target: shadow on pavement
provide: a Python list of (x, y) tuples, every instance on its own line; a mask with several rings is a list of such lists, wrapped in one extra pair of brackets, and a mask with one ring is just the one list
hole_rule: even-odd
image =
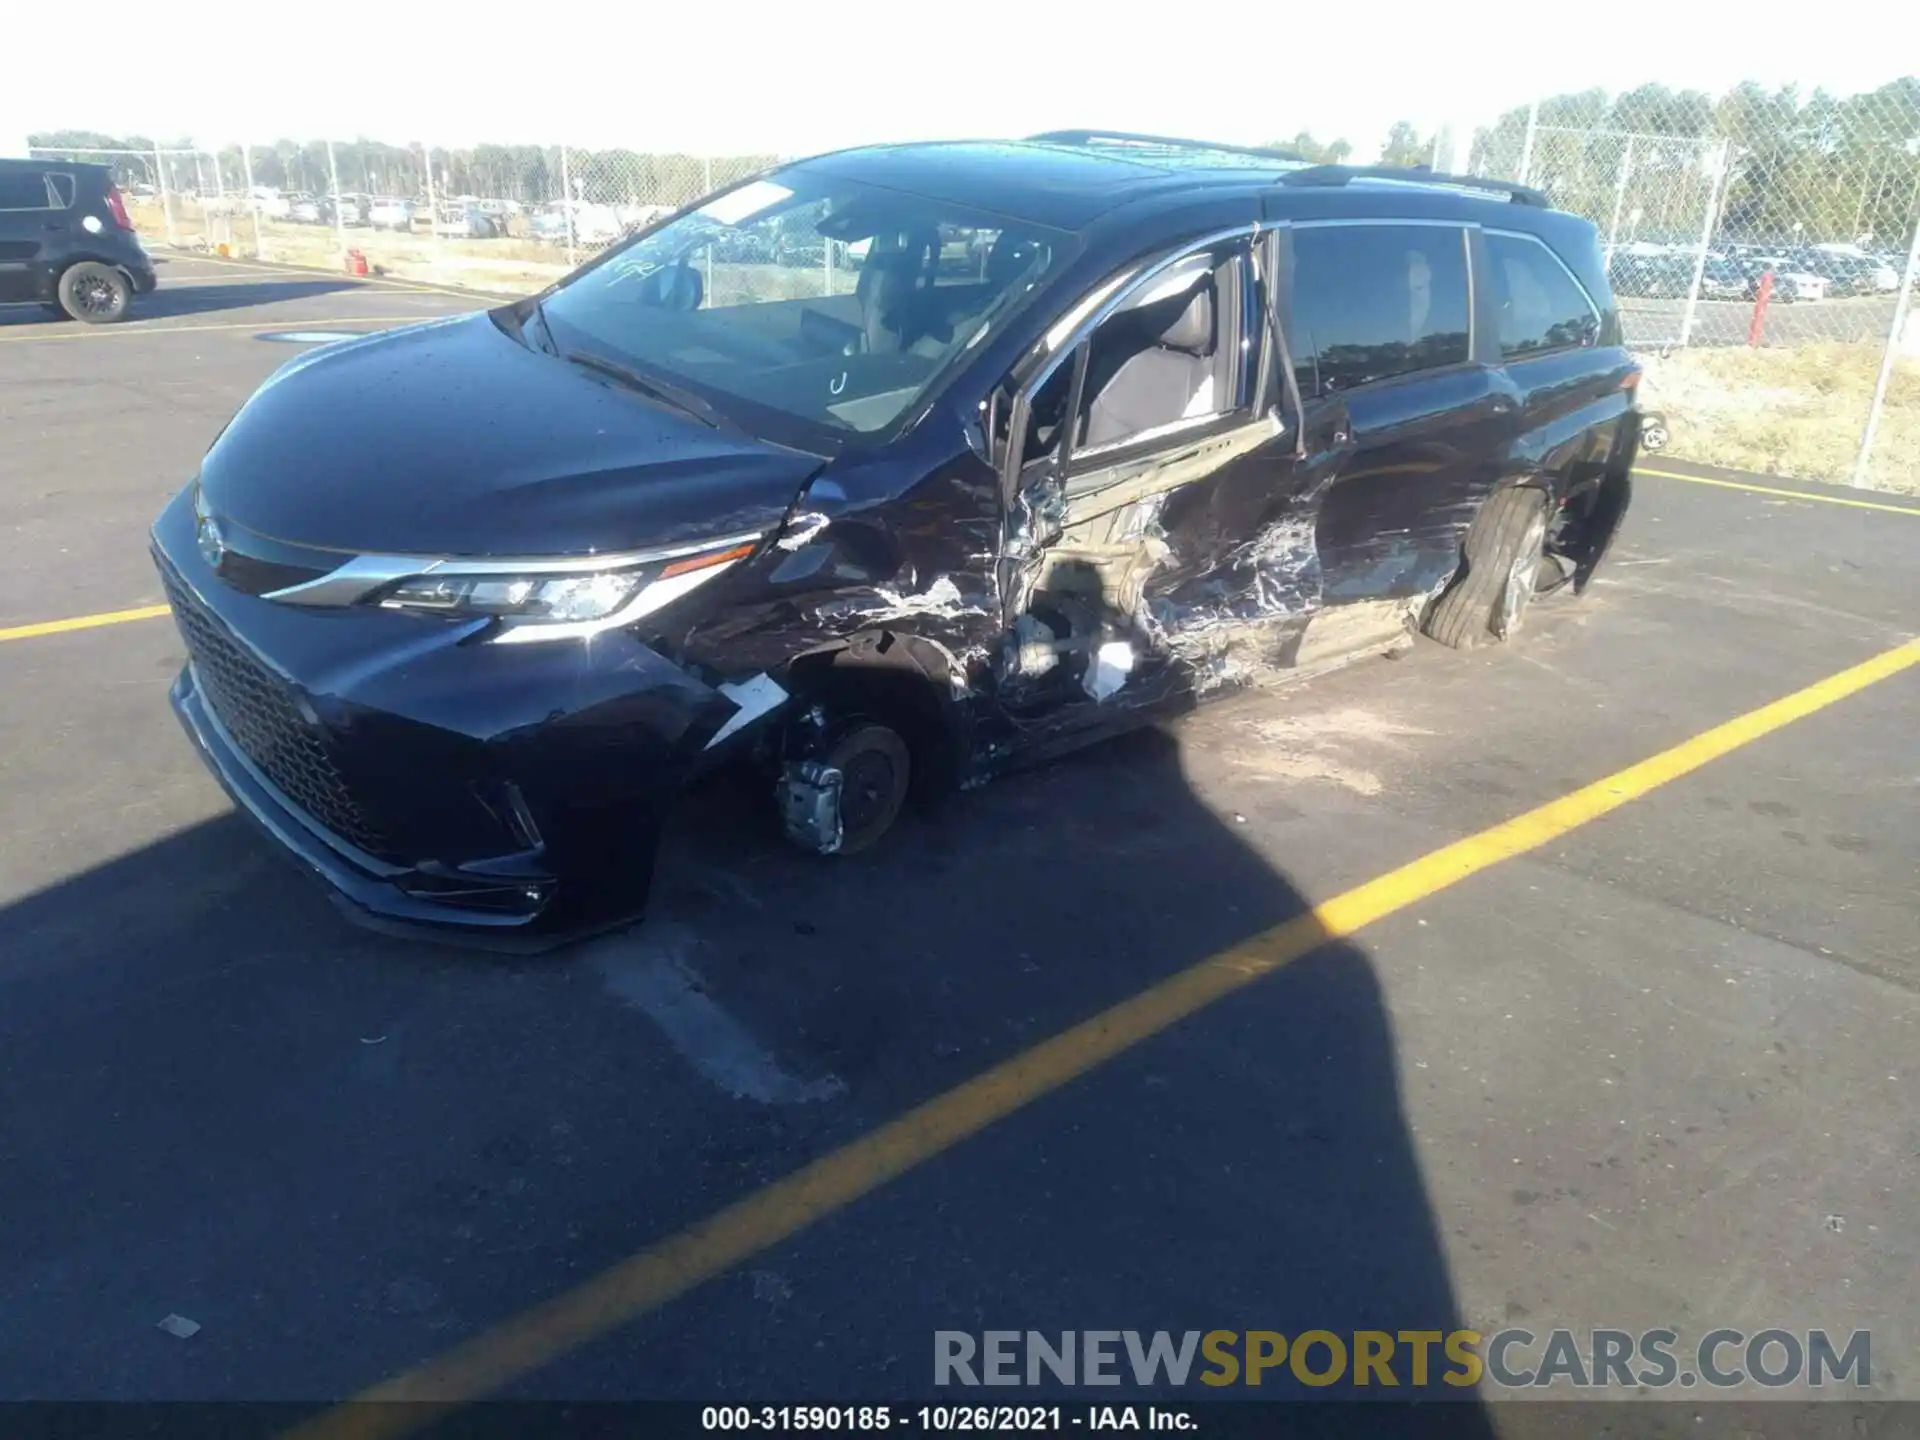
[[(356, 288), (354, 281), (327, 278), (247, 281), (238, 283), (189, 283), (170, 285), (163, 271), (158, 289), (148, 295), (135, 296), (125, 318), (131, 321), (186, 317), (318, 297)], [(57, 313), (37, 304), (0, 304), (0, 328), (34, 325), (72, 325), (65, 313)]]
[[(889, 846), (835, 863), (788, 851), (758, 799), (726, 780), (696, 791), (660, 865), (653, 917), (636, 930), (532, 962), (371, 937), (340, 922), (318, 894), (232, 817), (200, 824), (1, 910), (0, 1225), (19, 1261), (0, 1274), (0, 1396), (319, 1399), (348, 1393), (513, 1315), (1098, 1012), (1310, 907), (1281, 871), (1192, 792), (1176, 742), (1153, 730), (963, 797), (905, 824)], [(1176, 1024), (652, 1314), (637, 1317), (508, 1388), (519, 1398), (1009, 1402), (1052, 1396), (1125, 1404), (1173, 1394), (1165, 1386), (987, 1391), (934, 1387), (934, 1331), (945, 1330), (1452, 1331), (1462, 1324), (1400, 1100), (1393, 1031), (1367, 954), (1333, 943)], [(792, 1073), (839, 1082), (833, 1098), (783, 1106), (741, 1099), (712, 1078), (713, 1054), (631, 997), (640, 971), (679, 980)], [(1182, 1399), (1337, 1399), (1381, 1391), (1301, 1386), (1281, 1364), (1257, 1388), (1200, 1386), (1198, 1356)], [(1436, 1348), (1427, 1396), (1448, 1402), (1448, 1434), (1488, 1433)], [(1315, 842), (1275, 798), (1254, 818), (1270, 856)], [(170, 1312), (202, 1325), (188, 1345), (154, 1328)], [(1415, 1395), (1403, 1352), (1395, 1399)]]

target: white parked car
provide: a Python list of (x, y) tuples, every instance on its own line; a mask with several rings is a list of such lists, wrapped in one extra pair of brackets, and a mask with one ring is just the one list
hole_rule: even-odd
[(565, 244), (569, 237), (569, 208), (571, 212), (571, 238), (576, 245), (591, 246), (611, 244), (628, 233), (619, 214), (613, 207), (596, 203), (578, 202), (569, 207), (563, 202), (558, 202), (532, 216), (531, 225), (537, 238), (550, 243)]
[(1859, 246), (1851, 244), (1828, 243), (1814, 246), (1815, 250), (1858, 265), (1866, 274), (1875, 292), (1882, 293), (1894, 293), (1900, 288), (1901, 276), (1894, 266), (1881, 257), (1870, 254)]
[(489, 215), (477, 204), (457, 204), (441, 207), (433, 225), (435, 234), (443, 237), (466, 239), (481, 239), (494, 238), (502, 233), (501, 225), (495, 218)]
[(409, 200), (389, 197), (374, 200), (368, 212), (368, 224), (377, 229), (412, 230), (414, 218), (414, 204)]
[(1775, 297), (1798, 301), (1819, 301), (1827, 298), (1828, 281), (1823, 277), (1795, 267), (1783, 257), (1761, 255), (1748, 262), (1750, 269), (1756, 274), (1772, 269)]
[(579, 203), (573, 209), (575, 243), (590, 245), (608, 244), (622, 237), (627, 232), (618, 212), (612, 206), (590, 203)]
[(619, 207), (616, 213), (619, 221), (626, 231), (631, 232), (641, 229), (674, 212), (676, 207), (656, 204), (633, 204)]

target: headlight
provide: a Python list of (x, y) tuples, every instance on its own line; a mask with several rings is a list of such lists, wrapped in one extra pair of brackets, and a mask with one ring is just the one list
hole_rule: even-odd
[(644, 572), (609, 572), (600, 574), (542, 579), (525, 576), (500, 577), (421, 575), (403, 581), (380, 601), (386, 607), (428, 610), (471, 616), (508, 616), (562, 622), (596, 620), (615, 612), (644, 582)]
[(381, 607), (469, 618), (495, 618), (506, 622), (495, 638), (503, 642), (521, 642), (592, 634), (630, 624), (714, 578), (753, 552), (758, 541), (735, 536), (709, 549), (681, 552), (637, 562), (632, 559), (611, 560), (600, 570), (575, 562), (531, 562), (524, 569), (471, 562), (444, 562), (382, 588), (373, 598)]

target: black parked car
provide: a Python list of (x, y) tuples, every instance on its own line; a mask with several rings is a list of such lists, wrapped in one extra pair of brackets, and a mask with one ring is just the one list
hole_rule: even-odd
[(1742, 300), (1754, 298), (1757, 291), (1757, 276), (1751, 273), (1736, 260), (1723, 256), (1709, 255), (1702, 264), (1700, 280), (1700, 298), (1710, 300)]
[(1687, 296), (1691, 286), (1696, 256), (1680, 252), (1651, 254), (1621, 251), (1615, 253), (1608, 268), (1608, 277), (1613, 290), (1619, 296), (1639, 298), (1675, 298)]
[[(172, 699), (196, 745), (238, 802), (363, 915), (521, 934), (564, 934), (639, 910), (663, 816), (692, 777), (734, 759), (763, 766), (788, 834), (816, 852), (853, 851), (875, 842), (912, 794), (968, 784), (1249, 682), (1392, 644), (1414, 626), (1455, 647), (1510, 635), (1536, 591), (1585, 586), (1628, 504), (1638, 370), (1622, 343), (1593, 228), (1522, 188), (1406, 171), (1308, 165), (1191, 142), (1117, 145), (1079, 132), (1021, 142), (911, 145), (840, 152), (771, 171), (622, 244), (539, 295), (491, 311), (323, 347), (293, 361), (246, 402), (154, 528), (154, 553), (191, 657)], [(762, 287), (727, 273), (735, 230), (865, 245), (853, 294)], [(941, 273), (942, 230), (969, 229), (988, 244), (978, 275)]]
[(0, 159), (0, 303), (37, 301), (50, 310), (87, 323), (107, 323), (125, 318), (133, 296), (152, 292), (157, 284), (153, 263), (138, 238), (108, 166), (63, 161)]

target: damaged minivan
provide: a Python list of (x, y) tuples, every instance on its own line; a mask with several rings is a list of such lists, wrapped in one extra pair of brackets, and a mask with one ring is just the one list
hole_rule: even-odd
[(1391, 647), (1416, 629), (1459, 648), (1512, 635), (1535, 596), (1584, 590), (1626, 511), (1638, 433), (1636, 383), (1592, 227), (1521, 187), (1415, 171), (1324, 165), (1193, 141), (1069, 131), (1018, 142), (922, 144), (849, 150), (774, 169), (667, 217), (532, 298), (314, 349), (279, 370), (234, 416), (153, 530), (153, 552), (189, 655), (171, 698), (190, 736), (233, 799), (365, 920), (546, 940), (625, 920), (642, 910), (662, 824), (689, 783), (719, 765), (758, 765), (787, 835), (816, 853), (853, 853), (879, 840), (911, 797), (968, 785), (1227, 691)]

